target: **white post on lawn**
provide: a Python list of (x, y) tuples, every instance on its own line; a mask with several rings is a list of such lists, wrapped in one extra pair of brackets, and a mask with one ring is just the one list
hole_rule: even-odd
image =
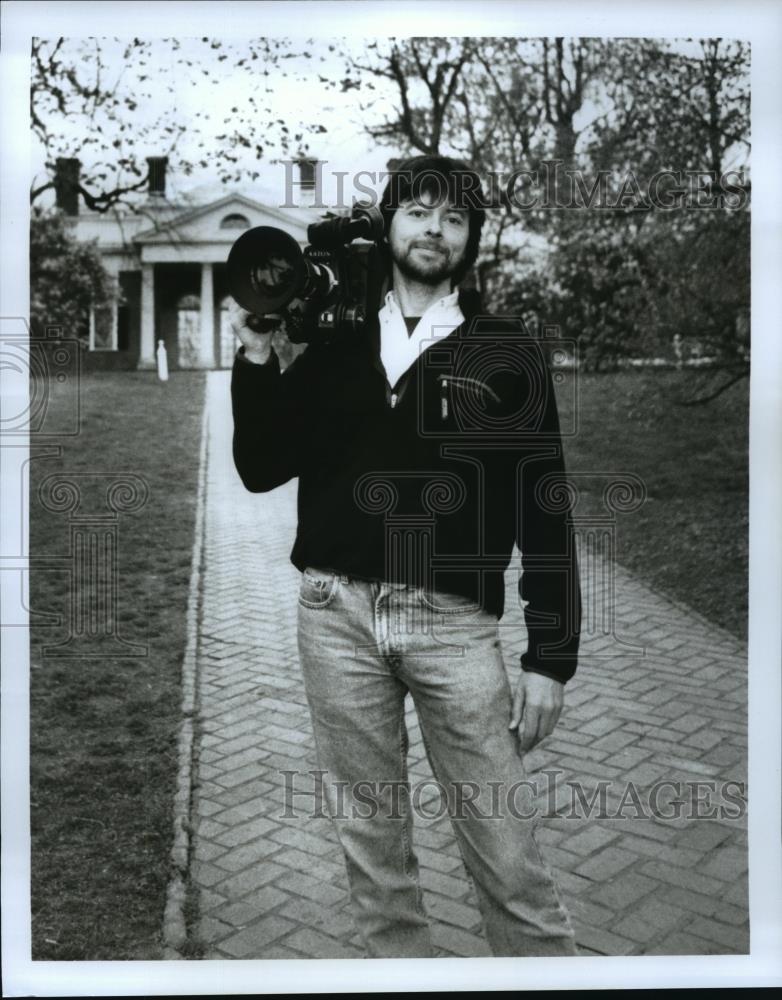
[(167, 381), (169, 377), (167, 354), (164, 342), (162, 339), (158, 341), (157, 354), (157, 366), (158, 376), (161, 381)]

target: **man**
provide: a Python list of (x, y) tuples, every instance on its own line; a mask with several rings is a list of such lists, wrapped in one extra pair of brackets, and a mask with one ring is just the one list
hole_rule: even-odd
[[(539, 348), (517, 321), (483, 315), (475, 298), (457, 286), (475, 261), (485, 213), (479, 179), (464, 163), (443, 157), (418, 157), (399, 164), (381, 198), (390, 286), (377, 316), (362, 336), (329, 345), (312, 344), (282, 373), (268, 334), (253, 333), (247, 312), (237, 311), (236, 327), (241, 343), (232, 374), (235, 464), (247, 489), (264, 492), (298, 476), (298, 528), (291, 559), (302, 572), (299, 600), (299, 650), (320, 768), (326, 772), (324, 793), (344, 851), (356, 923), (372, 958), (435, 955), (419, 883), (406, 764), (405, 696), (412, 695), (432, 771), (447, 801), (463, 860), (474, 885), (490, 946), (495, 955), (575, 955), (572, 927), (535, 841), (532, 815), (513, 796), (527, 776), (520, 755), (553, 731), (563, 705), (563, 686), (575, 671), (581, 608), (569, 508), (562, 502), (564, 469), (553, 385)], [(521, 585), (529, 641), (515, 691), (511, 693), (500, 648), (498, 622), (503, 613), (504, 575), (515, 541), (523, 554)]]

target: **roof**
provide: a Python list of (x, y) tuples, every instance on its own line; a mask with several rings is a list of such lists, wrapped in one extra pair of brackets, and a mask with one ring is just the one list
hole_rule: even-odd
[[(176, 233), (176, 241), (181, 242), (183, 229), (198, 230), (193, 224), (205, 220), (211, 215), (221, 215), (228, 210), (247, 209), (251, 216), (256, 216), (255, 224), (261, 224), (259, 218), (279, 223), (281, 228), (305, 231), (309, 223), (320, 217), (320, 213), (315, 210), (301, 207), (287, 209), (262, 203), (239, 192), (230, 192), (218, 200), (183, 210), (150, 227), (138, 232), (133, 238), (133, 242), (138, 244), (157, 243), (170, 237)], [(231, 238), (236, 236), (235, 231)]]

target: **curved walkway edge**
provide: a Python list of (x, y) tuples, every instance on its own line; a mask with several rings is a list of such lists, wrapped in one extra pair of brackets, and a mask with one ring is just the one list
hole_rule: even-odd
[(170, 960), (184, 958), (181, 951), (187, 944), (186, 906), (190, 865), (195, 732), (197, 709), (197, 656), (199, 623), (201, 615), (200, 602), (203, 551), (209, 431), (209, 381), (204, 379), (205, 398), (201, 424), (193, 551), (191, 561), (186, 618), (186, 643), (183, 659), (181, 679), (182, 688), (181, 721), (178, 740), (176, 789), (173, 801), (173, 839), (170, 858), (171, 870), (167, 891), (163, 923), (163, 958)]

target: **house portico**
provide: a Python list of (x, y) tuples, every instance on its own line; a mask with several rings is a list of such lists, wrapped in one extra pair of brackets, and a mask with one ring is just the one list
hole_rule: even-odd
[(307, 244), (307, 226), (322, 215), (311, 207), (277, 208), (236, 191), (202, 204), (175, 204), (165, 197), (165, 167), (157, 163), (151, 176), (158, 188), (151, 189), (147, 201), (131, 212), (109, 214), (79, 210), (78, 197), (60, 205), (70, 222), (75, 238), (96, 243), (106, 270), (116, 279), (118, 292), (116, 302), (91, 314), (85, 367), (93, 369), (156, 369), (156, 350), (161, 340), (166, 348), (170, 369), (206, 369), (231, 367), (237, 344), (228, 323), (229, 294), (226, 263), (232, 245), (245, 229), (268, 225), (285, 231), (303, 247)]
[(156, 364), (155, 353), (158, 341), (162, 339), (175, 368), (204, 368), (227, 367), (234, 356), (235, 346), (226, 322), (228, 288), (226, 262), (231, 247), (243, 230), (262, 225), (275, 226), (291, 234), (303, 248), (306, 243), (306, 221), (280, 210), (270, 209), (241, 195), (233, 194), (219, 201), (173, 219), (161, 228), (157, 226), (140, 233), (134, 239), (140, 257), (141, 279), (139, 368), (153, 368)]

